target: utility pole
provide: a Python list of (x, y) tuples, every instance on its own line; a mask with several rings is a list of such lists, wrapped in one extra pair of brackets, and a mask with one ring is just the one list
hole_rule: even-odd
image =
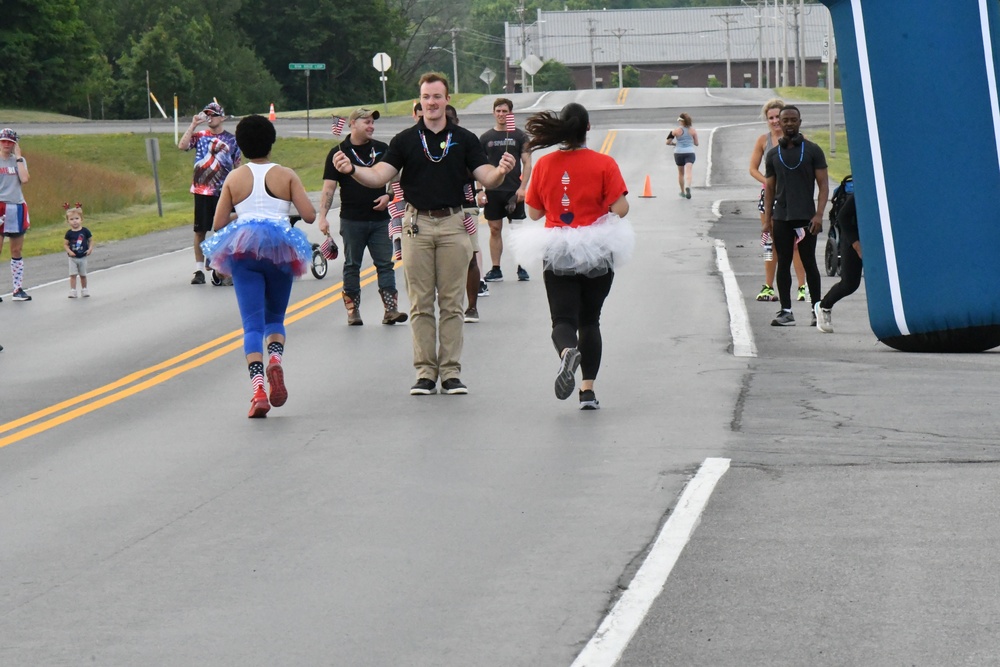
[(790, 84), (788, 73), (788, 23), (787, 19), (788, 5), (788, 0), (783, 0), (783, 11), (782, 15), (783, 35), (783, 73), (782, 86), (789, 86)]
[(727, 88), (731, 88), (731, 50), (730, 29), (730, 25), (736, 21), (737, 14), (727, 13), (721, 14), (714, 14), (713, 16), (720, 19), (725, 23), (726, 29), (726, 68)]
[(587, 20), (589, 26), (588, 30), (589, 34), (589, 42), (591, 66), (592, 89), (596, 89), (596, 73), (594, 41), (595, 27), (596, 18), (588, 17)]
[(456, 34), (458, 30), (457, 28), (453, 28), (450, 30), (451, 34), (451, 48), (453, 59), (453, 87), (456, 94), (459, 92), (458, 69), (456, 41)]
[(798, 31), (798, 39), (797, 43), (799, 63), (799, 76), (801, 79), (800, 85), (807, 85), (805, 50), (805, 13), (804, 0), (800, 0), (799, 7), (799, 11), (797, 25), (799, 26)]
[(628, 29), (620, 28), (609, 30), (618, 39), (618, 77), (619, 89), (623, 89), (622, 55), (622, 38), (628, 31)]
[[(524, 15), (525, 11), (524, 0), (521, 0), (520, 4), (515, 10), (517, 13), (519, 18), (521, 31), (521, 47), (520, 62), (524, 61), (526, 57), (526, 43), (527, 39), (526, 34), (526, 28), (524, 20)], [(519, 67), (521, 70), (522, 88), (522, 92), (527, 92), (527, 88), (525, 84), (525, 71)]]
[(761, 1), (758, 0), (757, 7), (757, 20), (758, 36), (757, 40), (758, 44), (758, 65), (757, 74), (758, 88), (763, 88), (763, 70), (762, 66), (763, 62), (763, 33), (762, 29), (763, 19), (761, 11)]

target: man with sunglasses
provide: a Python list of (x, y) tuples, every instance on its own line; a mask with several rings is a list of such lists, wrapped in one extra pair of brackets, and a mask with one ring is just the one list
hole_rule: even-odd
[[(241, 154), (234, 135), (223, 129), (226, 115), (221, 105), (214, 101), (205, 106), (201, 113), (194, 116), (190, 125), (178, 143), (178, 148), (185, 151), (195, 148), (195, 157), (193, 181), (190, 191), (194, 196), (194, 251), (196, 263), (191, 285), (205, 284), (205, 261), (201, 246), (213, 224), (216, 208), (224, 181), (229, 172), (240, 165)], [(198, 131), (198, 126), (206, 124), (208, 128)]]

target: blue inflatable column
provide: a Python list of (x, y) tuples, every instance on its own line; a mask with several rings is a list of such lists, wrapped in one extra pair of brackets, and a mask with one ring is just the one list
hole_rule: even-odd
[(1000, 345), (1000, 111), (997, 88), (1000, 55), (1000, 3), (993, 0), (821, 0), (829, 7), (834, 23), (863, 255), (870, 324), (879, 341), (904, 351), (981, 351)]

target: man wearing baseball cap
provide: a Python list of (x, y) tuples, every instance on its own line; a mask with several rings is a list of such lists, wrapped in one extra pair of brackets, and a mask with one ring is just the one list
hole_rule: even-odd
[(0, 252), (5, 238), (10, 238), (11, 271), (13, 287), (12, 298), (16, 301), (30, 301), (31, 297), (22, 289), (23, 267), (22, 250), (24, 234), (31, 225), (21, 186), (29, 181), (27, 163), (20, 153), (17, 134), (13, 129), (5, 128), (0, 131)]
[[(222, 106), (214, 101), (205, 106), (201, 112), (193, 117), (191, 124), (179, 141), (178, 148), (185, 151), (195, 148), (193, 184), (190, 190), (194, 195), (194, 251), (196, 262), (194, 274), (190, 284), (205, 284), (205, 263), (201, 245), (212, 225), (223, 182), (230, 171), (239, 166), (241, 154), (234, 135), (223, 129), (226, 114)], [(201, 124), (207, 124), (207, 130), (196, 131)]]
[(377, 270), (379, 292), (385, 309), (382, 324), (390, 325), (408, 320), (408, 315), (398, 311), (398, 295), (395, 278), (392, 241), (388, 234), (389, 214), (387, 210), (390, 198), (383, 187), (366, 187), (348, 175), (337, 170), (333, 163), (334, 157), (338, 152), (343, 152), (354, 166), (369, 167), (383, 160), (389, 147), (386, 143), (373, 139), (374, 123), (380, 116), (379, 111), (361, 107), (352, 112), (348, 119), (350, 134), (328, 153), (324, 168), (324, 178), (319, 207), (319, 231), (329, 234), (328, 212), (332, 207), (334, 195), (339, 185), (341, 189), (340, 228), (344, 251), (343, 280), (343, 298), (347, 313), (347, 324), (353, 326), (362, 326), (360, 270), (366, 247)]

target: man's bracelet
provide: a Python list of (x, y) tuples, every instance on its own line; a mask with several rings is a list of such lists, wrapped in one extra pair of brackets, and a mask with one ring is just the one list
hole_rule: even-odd
[(353, 163), (351, 163), (352, 165), (352, 171), (347, 175), (349, 175), (353, 176), (357, 170), (357, 166)]

